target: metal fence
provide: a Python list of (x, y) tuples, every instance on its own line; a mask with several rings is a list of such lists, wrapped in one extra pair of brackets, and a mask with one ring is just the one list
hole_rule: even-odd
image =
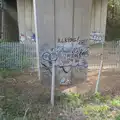
[(4, 42), (0, 43), (0, 68), (7, 69), (18, 69), (22, 70), (26, 68), (35, 68), (36, 66), (36, 50), (35, 43), (21, 44), (22, 43), (12, 42)]
[[(36, 51), (36, 47), (35, 43), (26, 43), (10, 42), (4, 42), (0, 43), (0, 68), (6, 69), (4, 68), (11, 69), (18, 69), (22, 70), (26, 68), (35, 69), (36, 69), (37, 65)], [(117, 69), (120, 68), (120, 42), (106, 42), (104, 46), (103, 55), (104, 60), (103, 67), (103, 68), (107, 69), (108, 68), (113, 68)], [(94, 45), (90, 46), (90, 51), (89, 55), (88, 62), (89, 69), (98, 69), (100, 64), (102, 49), (101, 45), (99, 44)]]
[(101, 56), (103, 53), (103, 68), (106, 69), (110, 68), (119, 69), (120, 67), (120, 41), (113, 41), (109, 42), (105, 42), (104, 47), (102, 50), (102, 46), (101, 44), (97, 44), (92, 46), (90, 46), (90, 53), (88, 61), (89, 67), (91, 69), (98, 69), (100, 65)]

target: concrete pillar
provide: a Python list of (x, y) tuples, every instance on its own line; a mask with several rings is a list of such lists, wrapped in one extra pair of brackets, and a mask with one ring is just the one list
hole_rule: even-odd
[(54, 6), (55, 6), (54, 0), (36, 0), (38, 4), (37, 3), (38, 7), (37, 5), (37, 11), (39, 11), (38, 13), (38, 17), (39, 23), (38, 21), (39, 34), (40, 46), (42, 46), (42, 45), (47, 43), (47, 45), (48, 43), (50, 47), (54, 47), (55, 45), (55, 25), (54, 27), (55, 23), (55, 13), (54, 8), (55, 10)]
[(68, 37), (72, 37), (73, 28), (72, 30), (73, 24), (72, 26), (73, 20), (73, 0), (56, 0), (55, 3), (55, 19), (56, 35), (56, 40), (59, 38), (64, 38), (70, 36)]
[[(72, 37), (76, 37), (80, 36), (82, 40), (83, 39), (89, 38), (90, 30), (90, 22), (91, 14), (92, 0), (70, 0), (36, 0), (37, 4), (37, 11), (38, 25), (38, 29), (39, 35), (38, 35), (40, 42), (39, 41), (40, 45), (41, 48), (44, 44), (48, 44), (50, 48), (51, 47), (54, 47), (56, 42), (58, 38)], [(44, 82), (47, 78), (47, 82), (45, 83), (49, 83), (51, 76), (50, 78), (49, 73), (46, 73), (44, 76), (42, 75)], [(75, 72), (78, 79), (83, 75), (79, 74), (82, 72), (78, 70), (78, 72), (74, 71), (73, 73), (73, 75)], [(59, 73), (61, 74), (56, 73), (58, 74), (56, 75), (61, 76), (57, 78), (60, 78), (62, 75), (64, 78), (64, 75), (67, 76), (63, 73)], [(43, 69), (42, 73), (44, 71)], [(74, 79), (73, 77), (72, 79)]]
[(36, 0), (38, 4), (37, 10), (39, 14), (38, 15), (39, 21), (38, 25), (39, 29), (39, 35), (41, 43), (42, 46), (44, 43), (48, 43), (51, 47), (52, 45), (54, 46), (56, 41), (58, 38), (58, 37), (62, 38), (66, 37), (79, 36), (86, 38), (87, 38), (89, 33), (90, 27), (89, 28), (91, 8), (92, 0), (71, 0)]
[(101, 25), (102, 23), (101, 28), (101, 30), (104, 34), (106, 32), (106, 28), (107, 16), (107, 12), (108, 0), (103, 0), (102, 4), (102, 8), (101, 12), (102, 10), (101, 19)]
[(26, 31), (25, 26), (25, 0), (17, 0), (17, 6), (18, 18), (19, 32), (19, 34), (22, 34), (20, 33), (25, 34), (25, 29)]
[[(73, 37), (81, 36), (81, 39), (85, 39), (89, 38), (90, 31), (99, 31), (105, 33), (106, 20), (107, 12), (107, 4), (108, 0), (36, 0), (37, 6), (36, 5), (37, 16), (38, 36), (40, 49), (44, 44), (48, 44), (49, 47), (54, 47), (58, 38)], [(27, 31), (30, 31), (34, 32), (34, 24), (33, 9), (32, 0), (17, 0), (18, 12), (19, 32), (20, 33), (26, 34)], [(82, 76), (80, 71), (73, 70), (72, 77), (73, 80), (76, 75), (78, 79)], [(43, 79), (43, 80), (47, 79), (49, 82), (51, 77), (50, 78), (49, 73), (48, 73), (44, 76), (48, 76), (44, 78)], [(62, 73), (60, 74), (63, 76), (66, 74)], [(91, 24), (91, 30), (90, 29), (90, 22)], [(82, 75), (85, 72), (83, 71)], [(92, 5), (93, 2), (93, 7)]]
[(92, 10), (91, 21), (91, 32), (94, 31), (103, 32), (101, 33), (105, 34), (106, 25), (107, 11), (108, 0), (93, 0)]
[[(40, 26), (39, 34), (41, 39), (44, 39), (43, 41), (41, 40), (41, 45), (45, 43), (48, 43), (48, 39), (50, 45), (55, 44), (55, 42), (58, 37), (62, 38), (67, 37), (75, 37), (80, 36), (87, 39), (88, 35), (86, 36), (89, 30), (88, 28), (90, 19), (89, 20), (91, 9), (91, 4), (92, 0), (87, 1), (87, 0), (45, 0), (37, 0), (38, 5), (37, 10), (39, 11), (38, 13), (39, 21), (40, 21), (38, 26)], [(19, 33), (24, 33), (25, 35), (27, 31), (33, 31), (34, 33), (34, 22), (33, 9), (32, 0), (17, 0), (18, 16), (19, 29)]]
[(19, 32), (19, 34), (24, 34), (26, 36), (30, 34), (32, 34), (32, 31), (34, 34), (34, 24), (33, 9), (33, 5), (32, 0), (17, 0), (17, 4), (18, 18)]

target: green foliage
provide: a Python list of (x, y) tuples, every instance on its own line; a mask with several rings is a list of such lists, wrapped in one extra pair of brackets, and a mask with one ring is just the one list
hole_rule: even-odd
[(84, 107), (84, 111), (85, 113), (94, 112), (105, 112), (109, 110), (111, 108), (109, 106), (105, 105), (88, 105)]
[(120, 107), (120, 100), (114, 99), (111, 101), (111, 103), (113, 106), (117, 106)]
[(116, 120), (120, 120), (120, 115), (119, 115), (114, 119)]
[(95, 101), (102, 102), (100, 103), (104, 103), (110, 98), (107, 96), (103, 96), (99, 93), (96, 93), (94, 96)]
[(79, 106), (80, 105), (82, 101), (81, 100), (81, 95), (76, 93), (71, 93), (67, 94), (61, 94), (60, 97), (60, 102), (64, 103), (62, 104), (66, 104), (66, 103), (70, 105), (71, 106), (76, 107), (74, 106)]
[[(29, 104), (27, 100), (19, 94), (16, 93), (16, 89), (15, 91), (13, 91), (6, 94), (13, 94), (13, 97), (12, 95), (8, 95), (7, 100), (7, 104), (6, 104), (0, 105), (0, 107), (2, 111), (1, 113), (4, 118), (5, 119), (0, 119), (1, 120), (43, 120), (47, 119), (52, 120), (68, 120), (72, 119), (73, 120), (81, 117), (81, 114), (84, 114), (87, 118), (87, 120), (119, 120), (119, 116), (113, 115), (113, 113), (111, 110), (112, 107), (116, 108), (116, 102), (118, 106), (119, 97), (112, 99), (109, 97), (105, 97), (103, 96), (99, 93), (97, 93), (93, 95), (92, 94), (86, 95), (75, 94), (73, 93), (65, 94), (58, 92), (56, 92), (55, 99), (56, 104), (55, 107), (53, 107), (49, 104), (49, 100), (48, 97), (50, 93), (44, 93), (44, 95), (40, 95), (40, 98), (34, 102), (31, 101)], [(29, 109), (26, 113), (26, 107), (28, 103), (29, 105)], [(43, 97), (48, 99), (48, 101), (46, 104), (46, 100), (43, 100)], [(2, 104), (2, 102), (0, 102), (0, 104)], [(41, 100), (42, 98), (42, 102)]]
[(120, 26), (120, 21), (119, 23), (120, 17), (120, 6), (119, 8), (120, 4), (120, 1), (118, 0), (109, 0), (108, 5), (108, 19), (109, 25), (111, 22), (111, 26), (116, 27)]
[(120, 39), (120, 33), (119, 35), (120, 31), (120, 0), (109, 0), (108, 6), (107, 21), (107, 26), (106, 33), (107, 35), (106, 36), (107, 38), (105, 39), (109, 40), (113, 40)]

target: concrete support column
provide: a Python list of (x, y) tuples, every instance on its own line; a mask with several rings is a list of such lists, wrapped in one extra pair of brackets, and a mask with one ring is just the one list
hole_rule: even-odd
[(34, 24), (33, 9), (33, 3), (32, 2), (34, 1), (30, 0), (17, 0), (17, 4), (18, 18), (19, 33), (20, 34), (24, 34), (26, 36), (32, 33), (33, 32), (34, 34)]
[[(45, 43), (55, 44), (55, 42), (58, 37), (62, 38), (67, 37), (74, 37), (81, 36), (81, 38), (86, 38), (88, 37), (89, 29), (90, 16), (92, 0), (69, 0), (36, 0), (38, 4), (37, 10), (40, 12), (38, 12), (38, 16), (40, 23), (37, 25), (40, 26), (39, 34), (41, 39), (41, 45)], [(34, 32), (34, 26), (33, 7), (32, 0), (17, 0), (18, 16), (19, 29), (19, 33), (24, 33), (25, 35), (27, 31), (31, 31)], [(87, 33), (87, 37), (86, 35)]]
[(93, 0), (92, 10), (91, 21), (91, 32), (94, 31), (103, 32), (101, 33), (105, 34), (106, 25), (107, 11), (108, 0)]
[[(76, 37), (80, 36), (82, 38), (80, 39), (85, 39), (89, 38), (90, 30), (90, 20), (91, 16), (92, 0), (70, 0), (36, 0), (37, 5), (36, 9), (38, 22), (37, 21), (38, 30), (39, 44), (41, 48), (44, 44), (48, 44), (50, 48), (51, 47), (54, 47), (58, 38), (72, 37)], [(51, 76), (50, 78), (49, 73), (44, 74), (46, 75), (42, 75), (44, 81), (49, 81), (45, 83), (49, 83)], [(77, 74), (72, 76), (77, 76), (77, 79), (80, 79), (83, 73), (81, 75), (79, 69), (77, 73), (74, 69), (73, 75), (75, 73)], [(65, 73), (61, 73), (57, 76), (63, 76), (64, 78)], [(56, 77), (59, 78), (61, 77)], [(74, 79), (73, 77), (72, 79)], [(42, 73), (42, 70), (41, 71)]]

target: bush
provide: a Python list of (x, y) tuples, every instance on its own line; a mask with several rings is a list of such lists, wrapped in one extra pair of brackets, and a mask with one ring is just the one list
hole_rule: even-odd
[(115, 120), (120, 120), (120, 115), (118, 115)]

